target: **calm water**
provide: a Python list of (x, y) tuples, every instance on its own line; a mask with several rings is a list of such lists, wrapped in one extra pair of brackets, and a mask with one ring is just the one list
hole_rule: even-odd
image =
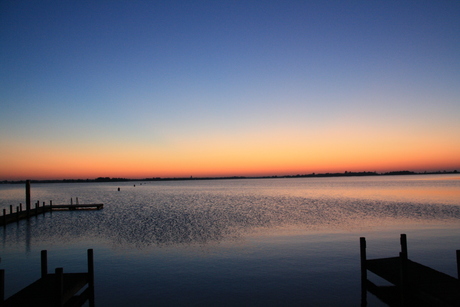
[[(2, 236), (0, 267), (6, 270), (5, 296), (8, 297), (40, 276), (40, 250), (48, 249), (49, 271), (63, 266), (65, 272), (86, 271), (86, 248), (93, 248), (95, 255), (96, 306), (150, 306), (154, 305), (177, 306), (301, 306), (358, 306), (360, 302), (359, 237), (364, 235), (368, 241), (368, 257), (396, 256), (399, 251), (399, 233), (408, 234), (409, 257), (456, 277), (455, 249), (460, 249), (460, 175), (425, 175), (419, 176), (227, 180), (155, 182), (52, 184), (32, 184), (32, 202), (53, 200), (53, 204), (70, 203), (70, 198), (78, 197), (80, 203), (105, 203), (102, 211), (56, 212), (0, 228)], [(0, 185), (0, 209), (25, 202), (25, 185)], [(378, 300), (369, 295), (369, 306), (384, 306)]]

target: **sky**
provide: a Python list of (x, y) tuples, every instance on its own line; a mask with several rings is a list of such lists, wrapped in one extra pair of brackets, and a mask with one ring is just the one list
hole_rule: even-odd
[(288, 175), (330, 172), (411, 170), (416, 171), (460, 170), (460, 1), (454, 1), (167, 1), (18, 1), (2, 0), (0, 4), (0, 180), (45, 179), (83, 179), (101, 177), (120, 177), (129, 178)]

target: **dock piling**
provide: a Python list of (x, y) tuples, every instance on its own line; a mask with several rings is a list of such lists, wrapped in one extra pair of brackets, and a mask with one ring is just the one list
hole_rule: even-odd
[(460, 281), (460, 250), (456, 250), (456, 254), (457, 268), (457, 277)]
[(408, 258), (407, 239), (407, 238), (406, 234), (401, 234), (400, 237), (401, 250), (401, 254), (399, 254), (407, 260)]
[(31, 205), (31, 201), (30, 184), (30, 180), (26, 180), (26, 208), (29, 208), (29, 210)]
[(366, 256), (366, 241), (365, 237), (361, 237), (360, 240), (360, 254), (361, 274), (361, 306), (367, 306), (367, 291), (366, 287), (367, 279)]
[(63, 268), (57, 268), (55, 269), (56, 281), (56, 306), (63, 306), (63, 301), (64, 283), (63, 276), (64, 278)]
[(42, 250), (41, 253), (41, 277), (43, 278), (48, 274), (47, 259), (47, 250)]

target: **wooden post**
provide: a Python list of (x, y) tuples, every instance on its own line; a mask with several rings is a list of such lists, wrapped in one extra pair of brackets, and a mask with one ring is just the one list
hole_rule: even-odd
[(400, 286), (400, 292), (401, 306), (405, 306), (406, 296), (408, 286), (407, 281), (408, 281), (407, 270), (407, 261), (408, 263), (407, 253), (406, 255), (402, 252), (400, 252), (400, 258), (399, 256), (400, 264), (400, 283), (399, 288)]
[(94, 264), (93, 249), (88, 249), (87, 252), (88, 271), (89, 279), (89, 284), (90, 286), (94, 286)]
[(366, 289), (367, 280), (366, 253), (366, 241), (365, 237), (360, 237), (360, 253), (361, 273), (361, 306), (367, 306), (367, 287)]
[(401, 250), (400, 256), (406, 259), (407, 261), (408, 257), (407, 242), (407, 238), (406, 234), (401, 234), (400, 238)]
[(456, 250), (456, 254), (457, 268), (457, 276), (460, 281), (460, 250)]
[(13, 214), (13, 207), (14, 206), (10, 205), (10, 214)]
[(22, 203), (20, 203), (19, 206), (19, 211), (22, 212)]
[(0, 305), (3, 305), (4, 299), (4, 277), (5, 273), (3, 269), (1, 269), (0, 272)]
[(56, 306), (63, 306), (64, 302), (63, 301), (63, 289), (64, 291), (63, 282), (63, 268), (56, 268), (55, 271), (56, 283), (55, 287), (56, 291)]
[(6, 221), (6, 209), (3, 209), (3, 226), (5, 227), (7, 222)]
[(47, 250), (42, 250), (41, 253), (41, 277), (43, 278), (48, 274), (47, 259)]
[(19, 222), (19, 206), (17, 206), (16, 209), (16, 221)]
[(400, 277), (401, 303), (404, 307), (405, 301), (405, 300), (408, 284), (407, 285), (408, 278), (407, 273), (408, 275), (407, 268), (408, 257), (407, 242), (407, 238), (406, 234), (401, 234), (400, 237), (401, 250), (400, 255)]
[(87, 251), (88, 271), (88, 287), (90, 292), (89, 293), (89, 305), (90, 307), (94, 307), (94, 303), (95, 299), (94, 294), (94, 264), (93, 249), (88, 249)]
[(29, 211), (30, 210), (31, 202), (30, 184), (30, 180), (26, 180), (26, 207)]

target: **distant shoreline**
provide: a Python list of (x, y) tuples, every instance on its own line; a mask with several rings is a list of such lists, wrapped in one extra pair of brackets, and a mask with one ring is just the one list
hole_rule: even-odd
[[(310, 178), (333, 177), (381, 176), (408, 175), (421, 175), (444, 174), (460, 174), (457, 170), (452, 171), (420, 172), (416, 172), (404, 170), (405, 171), (394, 171), (381, 173), (375, 172), (349, 172), (347, 171), (343, 173), (315, 173), (307, 174), (262, 176), (233, 176), (211, 177), (164, 177), (166, 178), (159, 177), (155, 177), (139, 179), (121, 178), (99, 177), (95, 179), (63, 179), (41, 180), (30, 180), (31, 183), (63, 183), (98, 182), (118, 182), (141, 181), (179, 181), (202, 180), (213, 180), (236, 179), (262, 179), (285, 178)], [(2, 180), (0, 184), (21, 184), (26, 182), (26, 180)]]

